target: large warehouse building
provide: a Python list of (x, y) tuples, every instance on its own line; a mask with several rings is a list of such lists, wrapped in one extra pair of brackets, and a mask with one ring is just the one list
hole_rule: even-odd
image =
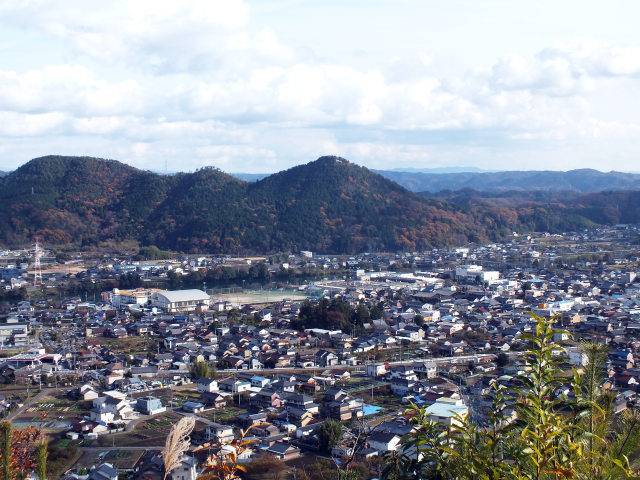
[(187, 290), (165, 291), (152, 292), (151, 296), (151, 301), (152, 305), (161, 308), (166, 312), (172, 313), (177, 312), (184, 312), (193, 311), (197, 309), (206, 310), (209, 308), (210, 296), (204, 291), (196, 289), (191, 289)]

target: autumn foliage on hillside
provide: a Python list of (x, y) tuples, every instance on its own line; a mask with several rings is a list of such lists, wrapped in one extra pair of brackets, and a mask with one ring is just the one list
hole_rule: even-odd
[(192, 173), (161, 175), (133, 168), (116, 161), (82, 157), (62, 157), (50, 156), (33, 160), (0, 180), (0, 244), (18, 246), (31, 243), (37, 234), (48, 245), (92, 246), (104, 241), (132, 240), (170, 250), (194, 252), (264, 252), (302, 249), (339, 253), (410, 250), (505, 239), (514, 231), (565, 231), (601, 223), (631, 222), (639, 216), (638, 192), (618, 192), (569, 198), (570, 203), (563, 204), (561, 198), (546, 202), (530, 198), (513, 201), (466, 192), (427, 197), (412, 193), (395, 183), (369, 170), (337, 157), (327, 157), (271, 175), (255, 183), (243, 182), (214, 168), (207, 167)]

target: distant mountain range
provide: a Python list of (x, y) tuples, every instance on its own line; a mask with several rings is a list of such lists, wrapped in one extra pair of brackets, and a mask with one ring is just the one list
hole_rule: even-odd
[[(451, 166), (449, 167), (419, 168), (411, 168), (407, 167), (395, 168), (388, 171), (393, 172), (413, 172), (433, 174), (452, 173), (484, 172), (488, 171), (486, 170), (475, 167), (459, 166)], [(373, 171), (381, 172), (377, 170)]]
[(445, 190), (454, 191), (469, 188), (479, 191), (494, 192), (543, 190), (558, 191), (597, 192), (607, 190), (627, 190), (640, 189), (640, 174), (617, 172), (602, 172), (590, 169), (580, 169), (567, 171), (521, 171), (438, 173), (386, 171), (378, 171), (380, 174), (414, 192), (439, 192)]
[(9, 172), (1, 171), (0, 172), (0, 178), (4, 177), (4, 176), (8, 175)]
[(271, 174), (265, 173), (255, 173), (257, 174), (249, 173), (231, 173), (232, 176), (238, 179), (249, 182), (255, 182), (263, 179), (267, 177)]
[[(428, 168), (396, 168), (388, 171), (382, 170), (371, 170), (393, 180), (393, 176), (399, 173), (404, 173), (409, 172), (431, 174), (454, 173), (484, 172), (487, 171), (474, 167), (459, 167), (454, 166), (450, 167)], [(230, 173), (234, 177), (244, 181), (252, 182), (260, 180), (270, 175), (267, 173)], [(403, 178), (405, 176), (401, 175), (399, 177)], [(413, 190), (417, 192), (422, 190)]]
[[(621, 172), (602, 172), (590, 169), (582, 169), (566, 171), (501, 171), (491, 172), (469, 167), (446, 167), (429, 169), (412, 169), (372, 170), (414, 192), (438, 192), (446, 190), (455, 191), (468, 188), (479, 191), (494, 192), (542, 190), (540, 191), (573, 191), (585, 193), (613, 190), (621, 190), (640, 189), (640, 174)], [(234, 177), (246, 181), (253, 182), (269, 176), (269, 174), (257, 174), (233, 173)]]
[(376, 173), (337, 157), (325, 157), (249, 183), (210, 167), (191, 173), (165, 175), (139, 170), (116, 161), (84, 157), (49, 156), (32, 160), (0, 180), (0, 245), (18, 246), (31, 243), (37, 234), (48, 245), (64, 244), (90, 247), (104, 241), (134, 240), (146, 245), (187, 252), (267, 252), (289, 250), (311, 250), (330, 253), (349, 253), (380, 250), (393, 251), (502, 240), (515, 231), (569, 231), (604, 223), (630, 223), (640, 221), (640, 192), (625, 191), (582, 195), (577, 193), (563, 194), (543, 191), (490, 194), (469, 190), (419, 195)]

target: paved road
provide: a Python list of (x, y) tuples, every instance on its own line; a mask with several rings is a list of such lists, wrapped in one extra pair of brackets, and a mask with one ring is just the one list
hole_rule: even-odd
[(126, 450), (130, 451), (143, 450), (161, 450), (165, 447), (157, 446), (105, 446), (101, 447), (79, 447), (79, 451), (94, 452), (98, 452), (118, 450)]

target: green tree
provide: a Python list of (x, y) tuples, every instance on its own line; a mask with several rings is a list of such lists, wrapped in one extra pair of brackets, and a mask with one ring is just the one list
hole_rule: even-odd
[(586, 355), (587, 361), (584, 372), (577, 380), (576, 387), (582, 401), (576, 414), (579, 428), (586, 434), (586, 441), (583, 445), (587, 460), (576, 467), (576, 478), (599, 480), (619, 479), (620, 469), (627, 465), (627, 458), (635, 452), (640, 441), (640, 419), (636, 409), (629, 409), (617, 416), (613, 412), (614, 392), (601, 390), (608, 354), (608, 346), (584, 342), (581, 346), (582, 353)]
[(12, 442), (12, 423), (7, 420), (3, 420), (0, 424), (1, 445), (2, 459), (2, 480), (12, 480), (11, 457), (12, 452), (11, 448)]
[(506, 353), (502, 352), (498, 354), (496, 362), (498, 367), (502, 368), (508, 365), (509, 365), (510, 361), (509, 362), (509, 357)]
[(48, 447), (48, 443), (46, 439), (42, 438), (36, 442), (36, 467), (37, 473), (39, 480), (46, 480), (47, 465)]
[(218, 376), (217, 368), (215, 364), (216, 363), (213, 363), (208, 365), (209, 367), (209, 376), (206, 378), (216, 379)]
[(364, 324), (369, 322), (371, 318), (370, 316), (370, 312), (366, 305), (361, 303), (357, 307), (353, 315), (353, 324), (362, 326)]
[(341, 442), (344, 432), (343, 425), (338, 421), (331, 419), (327, 419), (318, 429), (318, 437), (320, 450), (324, 452), (329, 452)]
[(197, 380), (201, 378), (211, 378), (211, 373), (209, 365), (203, 361), (197, 361), (193, 363), (190, 369), (190, 375), (193, 379)]
[[(524, 373), (517, 377), (518, 387), (507, 388), (496, 383), (492, 392), (492, 404), (487, 421), (481, 428), (468, 417), (456, 417), (452, 427), (432, 422), (424, 409), (414, 406), (407, 412), (414, 416), (415, 430), (402, 441), (402, 452), (390, 459), (385, 478), (454, 479), (459, 480), (526, 480), (593, 479), (602, 480), (626, 478), (630, 475), (628, 456), (637, 446), (640, 430), (638, 418), (632, 413), (614, 420), (609, 401), (598, 392), (603, 355), (600, 351), (593, 351), (594, 363), (582, 374), (574, 370), (573, 377), (567, 376), (561, 365), (563, 347), (553, 341), (553, 336), (560, 331), (554, 328), (553, 321), (530, 314), (537, 322), (535, 335), (521, 335), (529, 345), (523, 356), (526, 364)], [(575, 399), (556, 394), (557, 387), (566, 384), (571, 386)]]
[(181, 288), (183, 284), (183, 280), (182, 275), (178, 273), (173, 270), (170, 270), (167, 275), (169, 283), (169, 288), (174, 289), (179, 289)]
[(370, 318), (374, 320), (382, 318), (383, 314), (383, 312), (377, 305), (373, 305), (370, 310)]

